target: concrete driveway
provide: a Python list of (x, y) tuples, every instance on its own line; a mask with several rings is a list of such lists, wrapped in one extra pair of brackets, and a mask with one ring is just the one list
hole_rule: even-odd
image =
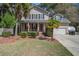
[(79, 35), (54, 35), (54, 39), (55, 37), (56, 39), (57, 40), (65, 47), (74, 55), (77, 56), (79, 56)]

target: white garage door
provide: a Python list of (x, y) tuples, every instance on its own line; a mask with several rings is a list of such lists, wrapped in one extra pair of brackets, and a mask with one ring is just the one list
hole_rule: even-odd
[(62, 35), (66, 34), (66, 29), (62, 28), (57, 28), (59, 29), (54, 29), (54, 34), (64, 34)]

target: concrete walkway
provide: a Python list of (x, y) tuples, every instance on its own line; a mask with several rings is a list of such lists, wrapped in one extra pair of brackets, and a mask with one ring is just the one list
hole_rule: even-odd
[(57, 40), (70, 51), (73, 55), (78, 56), (79, 56), (79, 35), (54, 35), (54, 39), (55, 37), (56, 39)]

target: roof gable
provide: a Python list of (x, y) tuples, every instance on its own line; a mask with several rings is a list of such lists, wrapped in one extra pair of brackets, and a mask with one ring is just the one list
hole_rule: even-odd
[(37, 6), (33, 6), (29, 9), (32, 10), (33, 9), (45, 14), (46, 15), (50, 16), (48, 14), (49, 12)]

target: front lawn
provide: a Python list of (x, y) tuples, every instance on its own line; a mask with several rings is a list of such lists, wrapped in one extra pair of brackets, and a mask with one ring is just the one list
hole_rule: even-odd
[(72, 54), (64, 47), (57, 41), (55, 40), (51, 42), (45, 40), (31, 39), (20, 39), (22, 40), (17, 40), (17, 41), (12, 43), (0, 44), (0, 55), (5, 56), (3, 55), (10, 56), (29, 56), (27, 55), (34, 56), (38, 56), (36, 55), (41, 56), (55, 56), (53, 55), (58, 56), (71, 56)]

